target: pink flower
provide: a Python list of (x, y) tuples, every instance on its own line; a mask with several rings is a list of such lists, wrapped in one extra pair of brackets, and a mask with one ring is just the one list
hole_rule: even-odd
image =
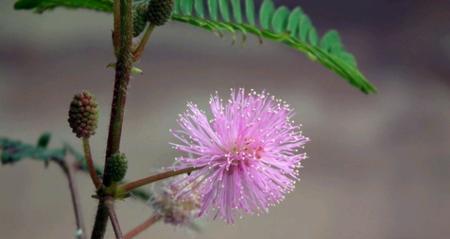
[(237, 92), (232, 89), (230, 99), (224, 104), (217, 94), (211, 97), (210, 104), (213, 119), (209, 120), (204, 112), (198, 109), (197, 105), (188, 102), (188, 110), (180, 116), (179, 122), (181, 130), (172, 131), (173, 135), (180, 140), (180, 144), (172, 144), (176, 150), (186, 153), (186, 156), (177, 158), (177, 168), (193, 167), (200, 168), (182, 179), (176, 180), (176, 184), (185, 186), (177, 196), (183, 197), (194, 188), (201, 194), (201, 204), (200, 215), (210, 212), (229, 223), (234, 221), (235, 216), (244, 212), (249, 214), (267, 212), (269, 207), (278, 203), (284, 199), (285, 194), (293, 190), (299, 174), (298, 170), (301, 166), (301, 161), (306, 158), (306, 154), (299, 151), (309, 139), (303, 136), (299, 125), (295, 125), (292, 119), (293, 113), (288, 104), (263, 91), (259, 94), (252, 90), (248, 94), (241, 88)]

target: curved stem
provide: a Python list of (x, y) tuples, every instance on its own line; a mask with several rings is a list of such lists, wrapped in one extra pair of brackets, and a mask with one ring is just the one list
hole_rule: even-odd
[(98, 189), (100, 188), (102, 184), (97, 174), (93, 160), (90, 147), (89, 139), (88, 138), (84, 138), (82, 139), (84, 154), (85, 158), (90, 176), (96, 189)]
[(86, 239), (86, 232), (83, 220), (82, 212), (81, 210), (78, 191), (76, 186), (75, 183), (73, 175), (73, 169), (67, 163), (64, 158), (64, 160), (60, 160), (56, 161), (63, 171), (67, 178), (68, 183), (71, 195), (72, 202), (75, 216), (76, 224), (77, 228), (76, 235), (78, 239)]
[(138, 235), (153, 225), (161, 219), (163, 217), (159, 214), (154, 214), (154, 215), (150, 217), (142, 223), (128, 232), (124, 235), (123, 239), (131, 239)]
[(187, 168), (179, 170), (173, 171), (169, 171), (154, 175), (130, 182), (120, 186), (118, 187), (122, 189), (126, 192), (128, 192), (142, 186), (161, 180), (167, 178), (175, 176), (186, 173), (189, 173), (195, 170), (199, 169), (200, 168), (189, 167), (191, 168)]

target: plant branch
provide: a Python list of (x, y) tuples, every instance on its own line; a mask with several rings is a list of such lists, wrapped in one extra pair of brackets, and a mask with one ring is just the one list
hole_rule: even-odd
[(105, 204), (105, 200), (100, 198), (99, 203), (97, 209), (94, 227), (91, 235), (91, 239), (102, 239), (104, 236), (106, 230), (108, 219), (108, 210)]
[(80, 204), (78, 191), (76, 185), (75, 185), (73, 169), (68, 164), (65, 159), (61, 160), (54, 160), (60, 166), (67, 178), (68, 183), (71, 195), (71, 198), (73, 206), (75, 217), (77, 229), (77, 239), (86, 239), (86, 232), (85, 228), (81, 209)]
[(167, 178), (175, 176), (186, 173), (189, 173), (195, 170), (200, 169), (198, 168), (191, 167), (183, 169), (174, 171), (169, 171), (158, 174), (143, 178), (138, 180), (123, 184), (123, 185), (119, 186), (119, 189), (120, 188), (126, 192), (128, 192), (142, 186), (161, 180)]
[(108, 212), (113, 228), (116, 238), (117, 239), (123, 239), (123, 237), (122, 233), (114, 207), (114, 203), (113, 198), (108, 198), (105, 203), (107, 208), (108, 208)]
[[(111, 108), (110, 122), (108, 136), (105, 163), (105, 169), (103, 179), (104, 186), (110, 186), (111, 182), (111, 176), (107, 169), (109, 162), (109, 158), (114, 154), (119, 152), (124, 114), (127, 92), (132, 66), (132, 7), (132, 0), (120, 0), (120, 46), (117, 58), (115, 78), (113, 96)], [(114, 4), (119, 4), (119, 0), (115, 0)]]
[[(115, 77), (110, 119), (104, 170), (103, 181), (104, 186), (108, 187), (112, 184), (111, 173), (109, 170), (109, 160), (112, 155), (119, 152), (124, 114), (127, 92), (132, 66), (132, 32), (133, 28), (132, 11), (132, 0), (114, 0), (114, 28), (116, 38), (119, 38), (118, 43), (115, 42), (117, 60), (116, 65)], [(102, 239), (105, 233), (108, 217), (108, 211), (105, 199), (104, 197), (99, 200), (96, 219), (91, 239)]]
[(85, 159), (87, 163), (88, 170), (91, 178), (96, 189), (98, 189), (100, 188), (102, 184), (97, 174), (93, 160), (90, 147), (89, 139), (87, 138), (83, 138), (82, 140), (84, 153)]
[(114, 52), (117, 57), (119, 53), (119, 52), (120, 36), (121, 35), (120, 30), (120, 1), (118, 0), (114, 0), (113, 10), (114, 16), (114, 23), (113, 38), (113, 42)]
[(150, 227), (161, 219), (163, 217), (159, 214), (154, 214), (154, 215), (150, 217), (142, 223), (128, 232), (124, 235), (123, 239), (131, 239), (138, 235)]
[(156, 26), (150, 23), (146, 28), (146, 29), (138, 45), (134, 51), (133, 52), (133, 59), (135, 62), (139, 60), (141, 56), (144, 51), (145, 47), (146, 46), (155, 27)]

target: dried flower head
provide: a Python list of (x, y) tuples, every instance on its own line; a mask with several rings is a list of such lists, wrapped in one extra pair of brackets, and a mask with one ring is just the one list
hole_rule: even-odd
[(300, 162), (306, 158), (306, 154), (299, 151), (309, 139), (303, 136), (299, 126), (291, 120), (293, 113), (289, 105), (265, 92), (257, 93), (252, 90), (247, 94), (243, 88), (236, 91), (232, 89), (230, 98), (226, 104), (217, 95), (211, 96), (210, 105), (212, 113), (212, 120), (208, 120), (206, 114), (193, 104), (188, 102), (188, 110), (180, 116), (179, 122), (181, 129), (172, 132), (182, 143), (172, 145), (179, 151), (184, 152), (187, 156), (177, 158), (177, 167), (195, 167), (200, 168), (177, 182), (178, 185), (190, 186), (182, 189), (178, 196), (190, 195), (189, 188), (196, 188), (200, 193), (202, 204), (200, 215), (214, 210), (214, 218), (219, 217), (229, 223), (233, 222), (235, 216), (243, 212), (251, 214), (267, 211), (269, 207), (284, 199), (285, 194), (293, 190), (299, 174), (298, 170), (301, 166)]
[(177, 185), (173, 184), (165, 184), (160, 187), (159, 190), (154, 190), (151, 195), (149, 200), (149, 204), (155, 211), (155, 212), (161, 216), (165, 223), (171, 224), (177, 226), (187, 226), (192, 227), (194, 218), (198, 217), (200, 205), (200, 201), (199, 194), (192, 190), (190, 194), (182, 198), (175, 196), (179, 193), (180, 189)]

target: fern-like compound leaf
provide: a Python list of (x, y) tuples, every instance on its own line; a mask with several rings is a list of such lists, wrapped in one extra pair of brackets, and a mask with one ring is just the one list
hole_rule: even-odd
[[(232, 33), (234, 39), (236, 33), (242, 33), (244, 37), (248, 34), (253, 34), (261, 40), (264, 38), (285, 44), (305, 54), (312, 60), (320, 63), (334, 72), (365, 93), (372, 93), (376, 91), (375, 87), (367, 81), (363, 74), (359, 71), (355, 57), (345, 49), (337, 31), (333, 30), (326, 32), (321, 38), (309, 18), (299, 6), (291, 10), (283, 6), (276, 8), (272, 0), (264, 0), (256, 11), (254, 0), (175, 0), (172, 20), (182, 22), (214, 32), (222, 35), (224, 31)], [(39, 13), (59, 6), (71, 8), (85, 8), (99, 11), (112, 12), (112, 0), (17, 0), (15, 9), (33, 9)], [(136, 3), (150, 0), (134, 0)], [(255, 16), (258, 11), (259, 16)]]

